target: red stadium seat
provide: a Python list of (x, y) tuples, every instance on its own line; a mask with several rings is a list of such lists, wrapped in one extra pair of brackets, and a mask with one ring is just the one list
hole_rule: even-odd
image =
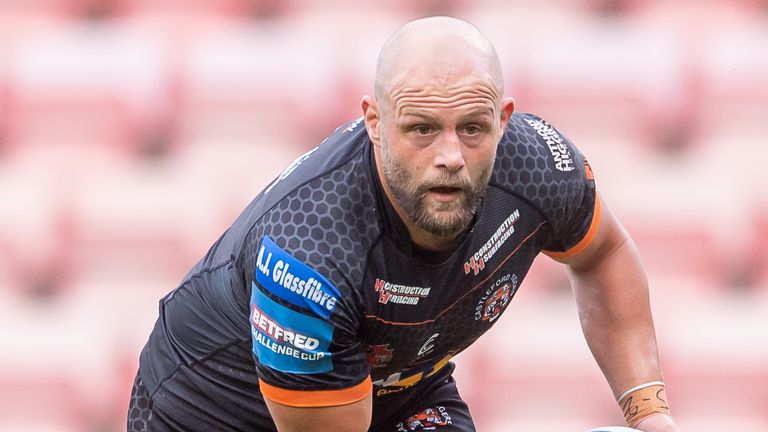
[(752, 241), (750, 247), (750, 257), (749, 262), (754, 272), (754, 284), (765, 292), (768, 292), (768, 200), (766, 200), (763, 208), (756, 211), (754, 217)]
[(298, 136), (312, 132), (319, 126), (327, 130), (326, 103), (333, 100), (329, 86), (331, 64), (325, 55), (326, 47), (304, 37), (299, 38), (286, 29), (272, 26), (262, 27), (235, 26), (217, 28), (212, 26), (200, 29), (184, 41), (185, 48), (181, 63), (177, 137), (180, 142), (204, 140), (229, 142), (233, 141), (258, 143), (264, 134), (271, 136), (282, 133), (285, 137), (284, 142), (294, 142)]
[(180, 185), (170, 170), (151, 166), (134, 166), (123, 169), (114, 169), (112, 174), (101, 177), (98, 181), (81, 184), (79, 190), (71, 196), (66, 217), (71, 222), (65, 238), (65, 258), (76, 280), (114, 278), (121, 280), (130, 280), (147, 275), (179, 279), (202, 254), (200, 250), (192, 250), (189, 246), (198, 243), (198, 238), (205, 238), (209, 244), (216, 238), (208, 225), (211, 212), (216, 210), (209, 202), (201, 201), (197, 191)]
[(168, 106), (166, 57), (161, 43), (153, 35), (128, 26), (95, 26), (73, 23), (38, 22), (33, 20), (34, 26), (18, 30), (7, 69), (8, 87), (6, 134), (10, 140), (21, 144), (52, 136), (64, 142), (103, 141), (105, 145), (120, 145), (127, 154), (140, 152), (153, 138), (153, 133), (161, 128), (166, 118)]
[(8, 347), (0, 358), (0, 426), (4, 430), (15, 430), (14, 426), (27, 425), (20, 430), (34, 430), (55, 427), (47, 430), (85, 430), (105, 419), (101, 415), (102, 402), (111, 390), (109, 357), (111, 351), (103, 349), (109, 342), (108, 327), (91, 304), (86, 310), (83, 303), (63, 301), (40, 304), (20, 299), (4, 298), (0, 308), (0, 340), (4, 346)]
[(507, 92), (516, 98), (518, 110), (537, 113), (567, 132), (582, 129), (609, 136), (636, 135), (643, 138), (633, 141), (645, 145), (659, 142), (687, 116), (687, 89), (684, 85), (686, 52), (668, 29), (631, 19), (611, 20), (592, 15), (575, 2), (545, 3), (506, 3), (478, 10), (470, 16), (496, 43), (509, 84)]
[(51, 187), (51, 173), (37, 169), (24, 158), (6, 157), (0, 167), (0, 224), (0, 263), (2, 278), (7, 281), (8, 286), (30, 294), (37, 288), (47, 290), (54, 287), (63, 269), (56, 263), (60, 245), (60, 231), (56, 214), (60, 203), (57, 199), (57, 191)]
[(705, 130), (722, 122), (729, 122), (732, 128), (759, 134), (767, 131), (764, 113), (768, 106), (768, 32), (762, 22), (752, 23), (745, 21), (741, 25), (735, 24), (733, 28), (714, 29), (701, 37), (706, 48), (701, 51), (700, 62), (697, 68), (697, 89), (695, 102), (699, 113), (697, 126)]
[(123, 0), (126, 4), (125, 10), (133, 14), (154, 14), (216, 16), (233, 19), (258, 18), (268, 19), (279, 17), (292, 11), (296, 0), (174, 0), (158, 1), (154, 0)]
[(204, 237), (203, 243), (196, 243), (195, 253), (202, 255), (205, 248), (232, 222), (254, 197), (274, 179), (295, 159), (304, 151), (300, 149), (302, 143), (288, 141), (282, 134), (261, 133), (257, 142), (243, 142), (220, 139), (198, 140), (185, 143), (173, 160), (177, 187), (184, 189), (183, 193), (193, 193), (196, 197), (196, 201), (211, 217), (210, 231)]
[(0, 15), (20, 17), (28, 18), (34, 16), (42, 16), (62, 18), (74, 18), (86, 12), (88, 8), (88, 4), (98, 4), (99, 0), (30, 0), (21, 2), (3, 2)]
[(16, 16), (50, 16), (71, 19), (114, 19), (136, 14), (208, 15), (213, 14), (231, 18), (266, 18), (277, 16), (290, 10), (291, 1), (259, 0), (164, 0), (160, 1), (152, 0), (27, 0), (19, 2), (5, 2), (0, 13)]
[(738, 228), (742, 226), (748, 202), (742, 194), (736, 193), (737, 178), (730, 176), (715, 163), (699, 154), (695, 153), (675, 159), (668, 159), (645, 155), (626, 160), (614, 160), (616, 172), (600, 176), (600, 169), (596, 169), (596, 177), (604, 180), (598, 184), (611, 208), (638, 243), (642, 257), (650, 274), (691, 274), (706, 279), (722, 282), (726, 279), (730, 262), (742, 246)]
[[(733, 270), (733, 283), (737, 286), (759, 283), (765, 273), (765, 260), (761, 266), (762, 245), (766, 243), (765, 233), (761, 233), (761, 221), (768, 208), (768, 193), (766, 189), (765, 162), (768, 158), (768, 150), (764, 138), (768, 133), (768, 125), (765, 121), (764, 113), (768, 108), (768, 78), (753, 77), (755, 81), (755, 92), (765, 91), (766, 99), (747, 93), (739, 94), (736, 90), (712, 96), (720, 103), (722, 111), (718, 112), (712, 105), (717, 102), (702, 103), (702, 109), (694, 135), (698, 143), (698, 160), (709, 168), (711, 174), (721, 185), (720, 190), (711, 194), (714, 209), (724, 208), (731, 212), (734, 223), (726, 227), (722, 227), (720, 232), (728, 236), (728, 242), (721, 246), (731, 257), (729, 265)], [(760, 84), (767, 87), (761, 91)]]
[(299, 32), (295, 36), (300, 40), (317, 35), (312, 44), (322, 46), (320, 56), (327, 69), (320, 69), (331, 75), (323, 79), (324, 93), (314, 102), (321, 105), (322, 109), (315, 110), (311, 123), (322, 122), (321, 130), (311, 139), (324, 138), (338, 125), (361, 116), (360, 101), (364, 94), (373, 95), (375, 69), (379, 49), (393, 30), (413, 17), (399, 13), (395, 9), (382, 2), (318, 2), (308, 1), (306, 7), (285, 18), (284, 23), (286, 29), (295, 29)]

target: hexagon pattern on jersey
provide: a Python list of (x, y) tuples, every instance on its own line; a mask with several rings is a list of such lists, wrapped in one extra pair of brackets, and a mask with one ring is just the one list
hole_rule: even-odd
[[(513, 192), (543, 211), (546, 218), (557, 241), (549, 249), (564, 250), (580, 239), (586, 231), (591, 219), (587, 215), (585, 211), (573, 211), (582, 208), (591, 209), (592, 205), (583, 205), (582, 200), (593, 200), (592, 194), (584, 194), (588, 187), (584, 175), (559, 175), (558, 171), (552, 168), (553, 158), (548, 147), (534, 129), (526, 123), (526, 119), (542, 120), (530, 114), (512, 116), (498, 150), (496, 163), (501, 165), (495, 169), (491, 184), (500, 185), (505, 189), (511, 187)], [(583, 157), (564, 135), (559, 134), (575, 159), (575, 168), (578, 173), (582, 173), (584, 161)], [(504, 145), (504, 142), (516, 143), (512, 145)], [(574, 219), (581, 223), (573, 224)]]

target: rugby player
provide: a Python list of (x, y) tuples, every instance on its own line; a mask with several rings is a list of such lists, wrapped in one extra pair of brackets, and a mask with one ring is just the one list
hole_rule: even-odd
[(362, 119), (342, 126), (317, 148), (297, 159), (252, 202), (175, 289), (160, 301), (159, 317), (141, 356), (128, 416), (128, 430), (241, 431), (472, 431), (475, 425), (452, 377), (452, 358), (488, 330), (509, 305), (537, 254), (544, 253), (568, 266), (586, 339), (631, 427), (654, 432), (678, 431), (667, 406), (649, 304), (647, 283), (634, 244), (596, 191), (594, 177), (585, 158), (559, 130), (535, 115), (515, 112), (512, 98), (503, 97), (502, 69), (492, 44), (473, 26), (455, 18), (433, 17), (409, 22), (393, 34), (380, 53), (375, 80), (375, 96), (362, 98)]

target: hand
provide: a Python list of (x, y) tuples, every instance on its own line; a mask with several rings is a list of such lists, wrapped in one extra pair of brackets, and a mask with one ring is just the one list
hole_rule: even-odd
[(637, 424), (636, 428), (645, 432), (681, 432), (681, 429), (676, 424), (672, 417), (666, 414), (662, 414), (652, 414)]

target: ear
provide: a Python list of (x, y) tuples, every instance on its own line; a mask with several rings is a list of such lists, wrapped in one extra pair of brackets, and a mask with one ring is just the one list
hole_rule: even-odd
[(501, 102), (501, 113), (500, 118), (502, 125), (502, 130), (506, 130), (507, 125), (510, 118), (514, 111), (515, 106), (513, 98), (509, 97), (504, 97)]
[(361, 109), (362, 107), (364, 121), (369, 137), (374, 145), (379, 146), (380, 144), (380, 129), (381, 117), (379, 107), (376, 101), (371, 96), (365, 95), (361, 101)]

